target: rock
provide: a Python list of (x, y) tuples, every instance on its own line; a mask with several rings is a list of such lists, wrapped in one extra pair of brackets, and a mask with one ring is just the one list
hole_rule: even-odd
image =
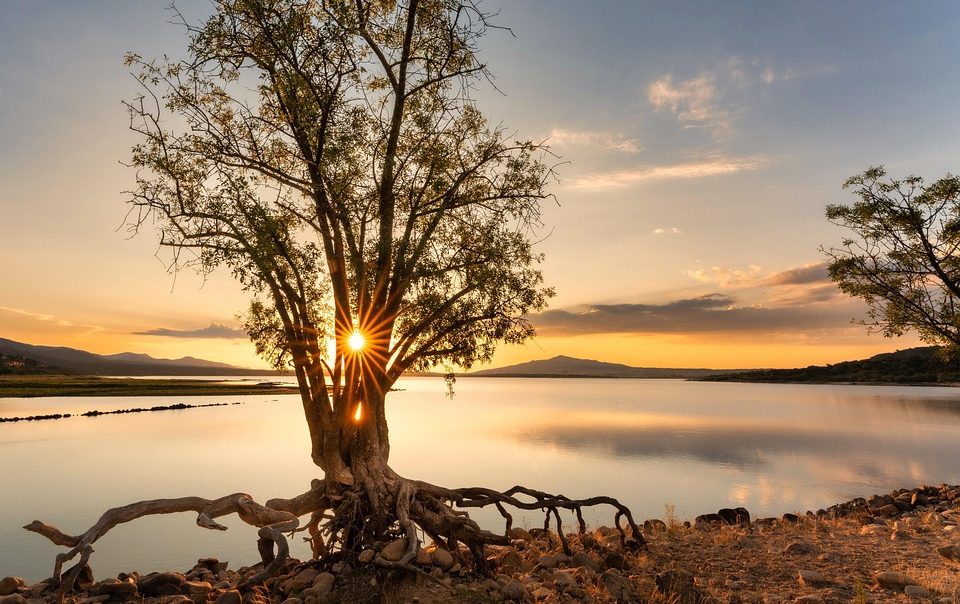
[(407, 538), (399, 538), (389, 543), (381, 550), (380, 555), (386, 560), (395, 562), (401, 559), (407, 548)]
[(860, 535), (886, 535), (889, 530), (887, 526), (875, 524), (869, 524), (862, 527), (860, 531)]
[(451, 553), (444, 549), (439, 547), (434, 549), (431, 555), (432, 560), (435, 565), (445, 570), (453, 568), (454, 563), (454, 559)]
[[(610, 595), (618, 602), (622, 601), (627, 602), (631, 601), (633, 591), (630, 580), (626, 577), (617, 569), (609, 569), (600, 576), (600, 583)], [(676, 604), (688, 604), (683, 601)]]
[(938, 548), (937, 551), (941, 556), (951, 561), (960, 563), (960, 546), (954, 545), (949, 545)]
[(512, 527), (509, 532), (509, 539), (517, 539), (525, 541), (530, 541), (532, 538), (530, 533), (526, 529), (519, 527)]
[(373, 560), (375, 556), (375, 551), (368, 549), (361, 552), (358, 556), (358, 562), (365, 564), (369, 563)]
[(205, 604), (208, 594), (212, 591), (212, 587), (211, 583), (203, 581), (188, 581), (182, 587), (181, 592), (190, 597), (195, 604)]
[(811, 570), (798, 570), (798, 579), (801, 585), (812, 587), (818, 587), (831, 583), (828, 579), (819, 572)]
[(555, 587), (561, 591), (565, 591), (570, 588), (576, 586), (576, 579), (570, 574), (568, 572), (558, 571), (549, 578), (553, 581)]
[(132, 582), (113, 580), (106, 580), (93, 586), (90, 593), (99, 596), (107, 596), (108, 599), (124, 602), (134, 601), (140, 599), (140, 595), (136, 584)]
[(188, 596), (180, 594), (171, 596), (163, 597), (162, 596), (161, 600), (163, 604), (192, 604), (193, 600), (191, 600)]
[(894, 530), (891, 534), (890, 539), (896, 541), (903, 541), (911, 539), (909, 534), (902, 530)]
[(655, 579), (657, 588), (665, 596), (678, 604), (700, 604), (703, 598), (703, 594), (701, 594), (694, 584), (694, 578), (692, 574), (686, 571), (680, 570), (669, 570), (658, 574)]
[(140, 593), (144, 596), (148, 597), (171, 596), (180, 594), (182, 588), (186, 582), (185, 578), (181, 573), (171, 572), (154, 573), (143, 578), (139, 581), (137, 586)]
[(522, 559), (518, 553), (513, 549), (509, 549), (505, 551), (496, 559), (498, 567), (501, 572), (508, 573), (510, 574), (524, 570), (524, 564)]
[(718, 525), (725, 523), (723, 517), (718, 514), (704, 514), (696, 517), (693, 523), (699, 528), (703, 528)]
[(510, 601), (523, 601), (527, 595), (527, 591), (520, 581), (513, 579), (507, 583), (502, 587), (500, 592), (503, 599)]
[(9, 576), (0, 580), (0, 596), (6, 596), (15, 593), (20, 587), (24, 587), (26, 584), (25, 580), (19, 577)]
[(299, 598), (295, 597), (290, 597), (292, 598), (288, 598), (281, 603), (283, 604), (303, 604), (303, 600)]
[(215, 604), (241, 604), (242, 600), (240, 592), (238, 590), (233, 589), (224, 592), (218, 596), (214, 603)]
[(917, 598), (921, 598), (925, 599), (929, 598), (931, 594), (929, 590), (921, 586), (917, 585), (908, 585), (903, 589), (906, 596)]
[(896, 505), (892, 504), (888, 504), (881, 507), (876, 510), (877, 515), (888, 518), (896, 516), (900, 513), (900, 509)]
[(569, 561), (569, 558), (563, 554), (550, 554), (541, 556), (538, 560), (537, 565), (539, 568), (550, 569), (556, 568), (563, 561)]
[(813, 594), (806, 595), (800, 596), (792, 601), (798, 604), (823, 604), (823, 600), (820, 596)]
[(320, 596), (324, 596), (330, 593), (333, 588), (335, 580), (335, 576), (328, 572), (322, 572), (316, 576), (312, 584), (312, 588), (316, 590)]
[(614, 551), (610, 551), (605, 554), (604, 559), (604, 564), (607, 568), (611, 568), (621, 570), (626, 570), (628, 566), (626, 559), (621, 553)]
[(665, 522), (661, 520), (657, 519), (649, 519), (644, 521), (643, 526), (643, 530), (648, 533), (652, 534), (656, 534), (667, 531), (667, 526)]
[(741, 507), (731, 509), (729, 508), (725, 508), (718, 510), (717, 515), (720, 516), (723, 521), (731, 525), (750, 525), (750, 514), (745, 508)]
[(480, 588), (489, 593), (499, 592), (501, 588), (499, 583), (496, 580), (488, 578), (481, 583)]
[(909, 585), (918, 585), (917, 582), (905, 574), (897, 572), (879, 572), (874, 575), (874, 578), (880, 586), (889, 589), (902, 590)]
[(576, 552), (571, 559), (571, 565), (577, 567), (588, 568), (596, 572), (600, 571), (600, 566), (587, 552)]
[(425, 549), (421, 547), (418, 550), (414, 560), (415, 563), (422, 566), (427, 566), (431, 565), (432, 561), (430, 552)]
[(290, 584), (289, 589), (292, 591), (301, 591), (306, 588), (312, 586), (314, 579), (318, 576), (319, 572), (316, 568), (309, 567), (305, 568), (295, 575)]
[(791, 513), (784, 513), (781, 519), (783, 523), (797, 523), (800, 517), (795, 514)]
[(26, 599), (22, 595), (14, 593), (10, 595), (0, 596), (0, 604), (26, 604)]
[[(87, 563), (85, 563), (76, 576), (74, 584), (75, 589), (83, 591), (92, 587), (95, 581), (91, 566)], [(67, 576), (76, 569), (79, 564), (79, 563), (62, 572), (62, 576)]]
[(820, 547), (816, 544), (801, 542), (792, 542), (783, 550), (788, 554), (814, 554), (819, 553)]

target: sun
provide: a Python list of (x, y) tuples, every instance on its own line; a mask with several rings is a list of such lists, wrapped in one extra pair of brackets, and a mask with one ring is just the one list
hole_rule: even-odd
[(358, 352), (364, 348), (366, 341), (364, 336), (360, 332), (356, 331), (348, 338), (348, 345), (351, 351)]

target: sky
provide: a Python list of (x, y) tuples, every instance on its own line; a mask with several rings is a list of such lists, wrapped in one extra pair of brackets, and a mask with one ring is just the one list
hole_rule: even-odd
[[(493, 31), (480, 45), (499, 89), (482, 88), (475, 94), (481, 110), (522, 137), (548, 141), (559, 160), (555, 199), (543, 208), (544, 277), (558, 292), (547, 311), (530, 318), (539, 331), (535, 341), (499, 350), (492, 366), (563, 355), (643, 366), (702, 367), (788, 367), (836, 362), (920, 344), (915, 335), (888, 340), (851, 323), (865, 308), (837, 291), (827, 277), (820, 247), (838, 244), (843, 234), (823, 217), (826, 204), (852, 201), (842, 182), (871, 166), (884, 165), (892, 176), (920, 175), (931, 181), (959, 168), (960, 124), (955, 115), (959, 94), (960, 4), (949, 2), (692, 2), (493, 0), (483, 3), (509, 31)], [(135, 175), (122, 164), (134, 142), (121, 101), (136, 94), (136, 84), (122, 63), (124, 53), (182, 56), (187, 40), (163, 2), (4, 0), (0, 13), (0, 337), (36, 344), (69, 346), (101, 353), (132, 351), (173, 358), (189, 355), (247, 366), (264, 366), (238, 327), (248, 299), (227, 273), (169, 275), (157, 255), (157, 238), (148, 230), (134, 236), (124, 228), (124, 195)], [(200, 19), (212, 11), (208, 1), (176, 2), (189, 19)]]

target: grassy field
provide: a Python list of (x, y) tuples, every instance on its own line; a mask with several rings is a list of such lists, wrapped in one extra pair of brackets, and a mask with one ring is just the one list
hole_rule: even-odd
[(262, 382), (236, 383), (226, 383), (215, 381), (176, 379), (152, 379), (108, 378), (92, 376), (38, 375), (0, 375), (0, 397), (93, 396), (129, 396), (271, 394), (286, 394), (299, 392), (295, 387), (277, 384), (264, 377)]

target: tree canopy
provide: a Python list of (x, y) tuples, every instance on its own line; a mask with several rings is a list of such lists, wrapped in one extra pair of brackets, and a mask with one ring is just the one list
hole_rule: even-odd
[(848, 233), (840, 247), (823, 250), (830, 257), (829, 274), (843, 292), (862, 299), (869, 305), (865, 324), (887, 336), (897, 336), (914, 329), (926, 342), (945, 346), (948, 353), (960, 350), (960, 186), (960, 178), (950, 174), (928, 185), (921, 177), (911, 176), (901, 179), (886, 178), (887, 172), (881, 167), (874, 167), (847, 180), (843, 188), (850, 189), (858, 199), (854, 203), (829, 205), (825, 213), (830, 221), (844, 228)]

